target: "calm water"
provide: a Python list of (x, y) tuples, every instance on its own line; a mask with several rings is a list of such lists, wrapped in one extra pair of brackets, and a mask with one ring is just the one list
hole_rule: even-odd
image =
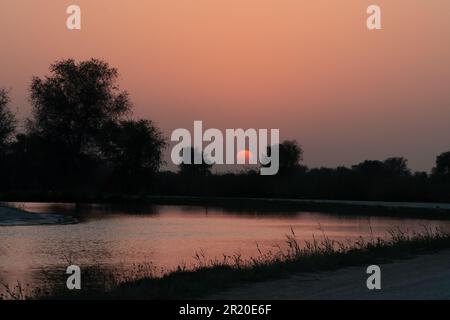
[(0, 227), (0, 283), (11, 283), (18, 281), (36, 287), (42, 279), (42, 271), (55, 270), (66, 270), (68, 258), (81, 268), (96, 265), (132, 270), (137, 264), (152, 264), (158, 273), (170, 271), (180, 265), (193, 266), (196, 262), (193, 256), (198, 252), (203, 252), (206, 257), (222, 259), (223, 255), (241, 254), (244, 258), (258, 255), (257, 244), (263, 252), (279, 250), (275, 246), (285, 247), (285, 237), (293, 227), (298, 240), (311, 240), (313, 236), (320, 239), (323, 235), (341, 241), (353, 241), (360, 237), (388, 237), (388, 230), (397, 227), (412, 230), (419, 230), (425, 225), (432, 227), (450, 227), (449, 222), (444, 222), (425, 220), (353, 216), (339, 216), (315, 212), (279, 213), (235, 212), (213, 208), (168, 206), (127, 209), (115, 208), (98, 205), (87, 206), (23, 203), (23, 209), (38, 213), (60, 213), (77, 217), (80, 222), (73, 225)]

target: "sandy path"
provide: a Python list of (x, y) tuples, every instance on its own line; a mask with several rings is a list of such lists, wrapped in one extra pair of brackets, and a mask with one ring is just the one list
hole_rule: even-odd
[(294, 275), (289, 278), (252, 284), (237, 288), (209, 297), (207, 299), (285, 299), (289, 300), (296, 299), (428, 299), (450, 299), (450, 251), (443, 251), (439, 253), (419, 256), (412, 259), (397, 261), (392, 263), (380, 265), (382, 274), (381, 280), (382, 284), (382, 289), (378, 291), (369, 291), (366, 286), (367, 277), (366, 272), (367, 267), (354, 267), (341, 269), (336, 271), (328, 272), (301, 274)]

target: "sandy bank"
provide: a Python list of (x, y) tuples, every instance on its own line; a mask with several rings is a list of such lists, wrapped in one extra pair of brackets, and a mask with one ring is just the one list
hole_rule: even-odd
[(15, 226), (38, 225), (65, 224), (72, 223), (76, 221), (61, 215), (49, 214), (39, 214), (27, 212), (19, 209), (2, 206), (0, 204), (0, 226)]

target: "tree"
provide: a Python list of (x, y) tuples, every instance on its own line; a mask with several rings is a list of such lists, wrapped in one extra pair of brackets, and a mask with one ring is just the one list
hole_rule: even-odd
[(433, 173), (438, 176), (450, 178), (450, 150), (449, 152), (445, 152), (439, 155), (436, 159), (436, 166), (433, 170)]
[(365, 160), (365, 161), (353, 166), (352, 167), (353, 170), (363, 175), (363, 176), (372, 177), (379, 177), (383, 175), (385, 171), (384, 169), (385, 167), (382, 161), (376, 160)]
[(84, 159), (94, 156), (96, 150), (95, 141), (105, 124), (119, 120), (129, 113), (131, 106), (127, 92), (119, 90), (117, 84), (118, 73), (117, 69), (111, 67), (104, 61), (93, 59), (77, 63), (72, 59), (55, 62), (50, 68), (51, 75), (44, 78), (33, 77), (31, 88), (32, 117), (29, 121), (28, 126), (29, 131), (38, 136), (51, 145), (54, 151), (54, 156), (62, 157), (62, 161), (69, 161), (71, 170), (80, 169), (80, 163)]
[[(303, 151), (301, 147), (296, 140), (288, 140), (279, 144), (279, 175), (286, 175), (295, 173), (299, 169), (301, 168), (301, 162), (303, 159)], [(272, 147), (268, 147), (267, 152), (269, 157), (271, 155), (271, 151)]]
[(154, 173), (159, 170), (162, 163), (162, 152), (166, 144), (161, 132), (150, 120), (140, 120), (136, 121), (130, 120), (125, 120), (118, 123), (112, 122), (104, 126), (100, 144), (101, 151), (104, 157), (113, 164), (114, 168), (125, 174), (135, 175), (143, 172)]
[(392, 158), (385, 159), (383, 163), (384, 165), (384, 169), (387, 175), (391, 177), (402, 177), (411, 175), (411, 172), (407, 165), (408, 160), (402, 157), (392, 157)]
[(193, 147), (188, 147), (183, 150), (183, 153), (190, 153), (191, 158), (190, 159), (190, 163), (182, 162), (179, 166), (179, 174), (187, 176), (207, 176), (211, 175), (211, 169), (213, 165), (206, 162), (204, 158), (204, 153), (203, 155), (201, 164), (194, 164), (195, 155), (201, 152)]
[(16, 126), (16, 120), (13, 113), (8, 109), (8, 105), (10, 101), (9, 96), (7, 91), (3, 89), (0, 89), (0, 155), (5, 152), (7, 145), (11, 142), (11, 138), (15, 130)]

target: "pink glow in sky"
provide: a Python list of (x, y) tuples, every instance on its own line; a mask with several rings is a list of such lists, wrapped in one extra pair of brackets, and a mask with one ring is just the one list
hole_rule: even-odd
[[(366, 159), (382, 159), (392, 156), (406, 156), (413, 169), (430, 170), (436, 155), (450, 148), (450, 2), (441, 0), (348, 0), (340, 1), (318, 0), (94, 0), (61, 1), (51, 0), (2, 0), (0, 4), (0, 87), (11, 88), (14, 108), (22, 118), (29, 115), (28, 88), (32, 75), (46, 75), (50, 63), (63, 58), (87, 59), (92, 57), (104, 59), (120, 70), (122, 88), (129, 91), (135, 106), (135, 116), (153, 119), (168, 136), (175, 128), (192, 128), (193, 120), (203, 120), (206, 127), (223, 128), (280, 128), (281, 138), (298, 140), (304, 149), (306, 164), (313, 166), (350, 165)], [(383, 31), (369, 31), (366, 27), (366, 7), (376, 3), (382, 7)], [(67, 6), (75, 3), (82, 8), (82, 31), (68, 31), (65, 26)]]

